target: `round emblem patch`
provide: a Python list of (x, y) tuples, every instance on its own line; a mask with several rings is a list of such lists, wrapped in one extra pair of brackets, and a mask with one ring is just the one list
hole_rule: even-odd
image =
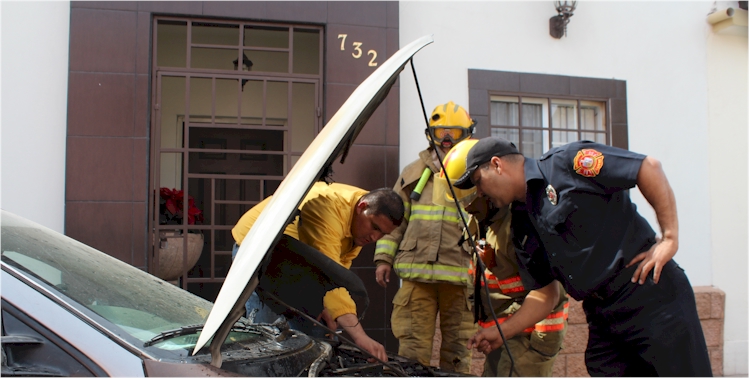
[(582, 149), (575, 156), (573, 164), (573, 169), (579, 174), (585, 177), (594, 177), (599, 174), (603, 164), (604, 158), (603, 154), (593, 149)]
[(556, 205), (558, 200), (556, 191), (552, 185), (548, 185), (546, 188), (546, 192), (548, 200), (549, 200), (552, 205)]

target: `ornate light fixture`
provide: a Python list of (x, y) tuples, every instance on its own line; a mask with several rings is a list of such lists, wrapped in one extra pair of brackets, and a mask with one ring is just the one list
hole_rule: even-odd
[(551, 17), (549, 21), (550, 35), (555, 38), (559, 39), (566, 34), (567, 25), (570, 20), (576, 7), (577, 1), (567, 2), (569, 1), (554, 1), (555, 7), (558, 13), (558, 15)]

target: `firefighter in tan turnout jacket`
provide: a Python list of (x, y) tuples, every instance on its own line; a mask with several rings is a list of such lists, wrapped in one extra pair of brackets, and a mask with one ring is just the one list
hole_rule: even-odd
[(440, 161), (455, 143), (472, 136), (475, 123), (464, 108), (451, 102), (434, 108), (426, 134), (440, 147), (440, 155), (431, 147), (419, 153), (419, 158), (404, 169), (393, 188), (404, 200), (406, 210), (405, 221), (393, 232), (378, 240), (374, 257), (377, 283), (386, 288), (392, 268), (402, 280), (402, 285), (394, 297), (391, 324), (394, 335), (399, 341), (399, 355), (418, 360), (422, 364), (429, 365), (433, 347), (433, 341), (438, 313), (442, 340), (440, 351), (440, 368), (469, 374), (471, 362), (471, 351), (467, 347), (467, 342), (476, 330), (469, 300), (471, 280), (468, 270), (471, 256), (458, 245), (463, 229), (457, 209), (435, 205), (432, 198), (434, 181), (433, 176), (440, 172)]

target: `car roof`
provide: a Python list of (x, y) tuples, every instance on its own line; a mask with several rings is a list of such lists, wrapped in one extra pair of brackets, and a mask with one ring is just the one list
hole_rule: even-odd
[(193, 354), (197, 353), (212, 337), (223, 338), (218, 331), (229, 330), (225, 325), (233, 323), (232, 311), (242, 307), (258, 283), (258, 268), (280, 238), (285, 227), (294, 219), (297, 208), (314, 183), (328, 171), (336, 159), (340, 156), (343, 163), (355, 139), (370, 117), (387, 95), (404, 67), (419, 50), (433, 42), (432, 36), (428, 35), (415, 40), (398, 51), (362, 82), (316, 137), (284, 179), (245, 237), (233, 262), (197, 342)]

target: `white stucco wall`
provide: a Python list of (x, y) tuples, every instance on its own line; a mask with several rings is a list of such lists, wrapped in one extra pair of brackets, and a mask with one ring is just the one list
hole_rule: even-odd
[[(680, 248), (675, 259), (684, 268), (693, 286), (713, 285), (727, 292), (725, 344), (725, 374), (747, 374), (748, 319), (747, 164), (747, 40), (715, 40), (706, 17), (715, 5), (712, 1), (686, 2), (580, 2), (568, 26), (567, 37), (558, 40), (549, 36), (548, 19), (557, 14), (551, 1), (533, 2), (443, 2), (401, 1), (399, 10), (401, 46), (426, 34), (433, 34), (435, 41), (416, 55), (414, 61), (427, 113), (436, 105), (451, 100), (468, 107), (468, 68), (625, 80), (627, 84), (629, 149), (654, 156), (661, 161), (677, 198), (680, 229)], [(401, 101), (400, 168), (414, 160), (418, 151), (428, 146), (423, 134), (425, 124), (410, 69), (401, 74)], [(658, 231), (658, 224), (651, 208), (637, 190), (631, 192), (640, 211)], [(734, 70), (742, 71), (744, 66), (745, 77), (731, 77)], [(730, 106), (724, 102), (729, 95), (737, 98)]]
[(65, 157), (67, 114), (67, 99), (70, 3), (66, 1), (38, 2), (21, 2), (1, 1), (0, 5), (1, 21), (1, 98), (2, 103), (0, 123), (1, 157), (0, 207), (63, 233), (64, 223), (65, 169)]
[[(707, 36), (707, 59), (709, 135), (708, 141), (709, 161), (709, 180), (712, 266), (713, 270), (713, 285), (726, 291), (724, 375), (748, 375), (748, 369), (748, 199), (747, 195), (748, 181), (748, 37), (713, 33)], [(720, 8), (736, 6), (733, 2), (718, 3)]]

